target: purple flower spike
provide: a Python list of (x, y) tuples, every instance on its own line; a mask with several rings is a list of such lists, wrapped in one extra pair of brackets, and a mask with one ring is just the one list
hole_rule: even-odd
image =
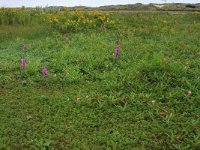
[(21, 59), (22, 69), (25, 69), (26, 67), (26, 62), (25, 58), (23, 58)]
[(118, 58), (120, 50), (120, 45), (117, 41), (116, 50), (116, 58)]
[(104, 22), (103, 27), (103, 29), (106, 29), (107, 25), (106, 26), (106, 22)]
[(27, 52), (27, 45), (25, 43), (23, 47), (24, 48), (24, 52)]
[(43, 65), (42, 71), (43, 77), (46, 77), (48, 73), (47, 70), (48, 69), (44, 66)]

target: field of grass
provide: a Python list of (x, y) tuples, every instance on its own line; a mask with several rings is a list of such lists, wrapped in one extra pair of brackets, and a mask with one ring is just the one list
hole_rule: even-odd
[[(61, 33), (57, 30), (42, 24), (12, 25), (0, 25), (0, 32), (0, 149), (82, 149), (100, 149), (110, 149), (123, 150), (128, 149), (143, 150), (167, 150), (171, 149), (184, 150), (192, 149), (196, 150), (200, 149), (200, 49), (200, 14), (171, 15), (166, 13), (114, 13), (113, 18), (115, 22), (115, 27), (104, 30), (96, 28), (72, 32)], [(21, 67), (21, 59), (23, 55), (23, 43), (28, 45), (26, 56), (27, 67), (24, 71)], [(115, 65), (114, 56), (117, 38), (121, 46), (120, 57)], [(48, 70), (48, 77), (42, 77), (42, 68), (44, 64)]]

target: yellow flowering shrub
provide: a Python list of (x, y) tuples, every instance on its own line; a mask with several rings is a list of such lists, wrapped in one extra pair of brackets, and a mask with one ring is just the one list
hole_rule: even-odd
[(58, 13), (49, 14), (47, 15), (47, 19), (50, 24), (54, 27), (61, 30), (62, 31), (78, 31), (86, 29), (93, 29), (99, 27), (100, 27), (104, 24), (106, 24), (106, 27), (111, 27), (114, 25), (114, 21), (112, 19), (111, 13), (100, 12), (96, 11), (91, 12), (87, 11), (82, 11), (78, 9), (74, 11), (70, 12), (68, 10), (64, 9), (64, 11), (56, 12)]
[(13, 9), (9, 8), (1, 8), (0, 11), (0, 24), (6, 25), (19, 24), (25, 25), (30, 24), (35, 22), (38, 23), (46, 23), (46, 25), (50, 25), (50, 26), (63, 32), (72, 31), (81, 31), (87, 29), (93, 29), (104, 26), (104, 28), (109, 28), (113, 26), (114, 25), (114, 21), (112, 19), (112, 14), (107, 12), (93, 11), (83, 11), (78, 9), (74, 11), (69, 11), (66, 7), (62, 10), (55, 10), (47, 8), (34, 8), (36, 9), (20, 8)]

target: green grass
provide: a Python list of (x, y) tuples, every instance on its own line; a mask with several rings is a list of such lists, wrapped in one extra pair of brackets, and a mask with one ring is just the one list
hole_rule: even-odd
[[(11, 37), (1, 34), (0, 51), (0, 149), (124, 149), (153, 149), (178, 149), (183, 150), (200, 148), (200, 74), (200, 51), (200, 16), (195, 14), (177, 15), (137, 13), (115, 13), (114, 17), (116, 21), (116, 29), (100, 32), (94, 30), (87, 32), (61, 34), (55, 31), (49, 33), (45, 27), (37, 26), (37, 30), (30, 26), (20, 27), (12, 27), (15, 31)], [(115, 50), (115, 43), (118, 35), (121, 45), (120, 59), (115, 66), (112, 54)], [(27, 69), (22, 71), (20, 61), (23, 54), (22, 46), (26, 42), (28, 46), (27, 61)], [(42, 65), (46, 65), (49, 73), (47, 78), (43, 78), (41, 73)], [(0, 33), (10, 32), (4, 28), (0, 28)], [(188, 90), (193, 93), (188, 95)], [(22, 30), (25, 34), (20, 34)]]

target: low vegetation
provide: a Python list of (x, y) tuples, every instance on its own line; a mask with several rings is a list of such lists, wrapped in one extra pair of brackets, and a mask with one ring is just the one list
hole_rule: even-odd
[[(165, 13), (117, 13), (95, 12), (85, 12), (51, 11), (32, 10), (24, 8), (19, 10), (9, 10), (1, 9), (0, 46), (0, 149), (148, 149), (196, 149), (200, 148), (200, 68), (200, 13), (195, 13), (176, 15)], [(120, 45), (119, 59), (115, 62), (115, 56), (116, 40)], [(22, 68), (21, 63), (22, 58), (26, 58), (26, 67)], [(44, 65), (48, 72), (44, 76)], [(73, 20), (79, 25), (70, 24)], [(86, 18), (94, 22), (90, 27), (90, 22)], [(30, 13), (23, 14), (24, 10)]]

